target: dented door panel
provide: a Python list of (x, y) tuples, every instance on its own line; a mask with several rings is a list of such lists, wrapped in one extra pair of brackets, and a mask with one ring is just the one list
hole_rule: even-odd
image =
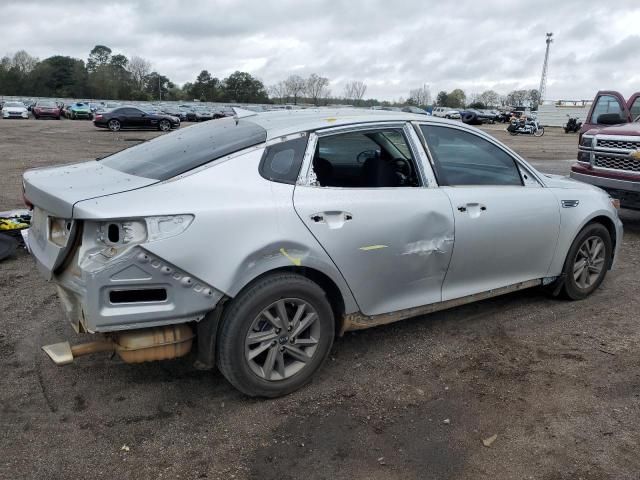
[[(440, 301), (442, 283), (451, 255), (453, 244), (453, 218), (450, 201), (440, 189), (426, 188), (393, 188), (357, 189), (331, 188), (297, 185), (294, 194), (294, 206), (301, 219), (335, 263), (347, 282), (362, 312), (367, 315), (375, 315)], [(325, 220), (335, 215), (344, 217), (346, 212), (351, 218), (333, 224)]]

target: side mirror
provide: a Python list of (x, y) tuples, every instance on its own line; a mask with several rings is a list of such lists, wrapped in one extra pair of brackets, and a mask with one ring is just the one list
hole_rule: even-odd
[(606, 114), (602, 114), (598, 116), (596, 124), (613, 125), (626, 123), (625, 119), (623, 119), (621, 115), (617, 113), (608, 113)]

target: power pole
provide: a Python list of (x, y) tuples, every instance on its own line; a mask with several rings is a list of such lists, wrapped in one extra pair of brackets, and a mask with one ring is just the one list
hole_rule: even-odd
[(547, 78), (548, 62), (550, 47), (550, 45), (553, 41), (553, 33), (546, 33), (546, 51), (543, 66), (539, 89), (539, 104), (542, 104), (545, 94)]
[(159, 100), (162, 101), (162, 96), (161, 81), (160, 74), (158, 74), (158, 78), (159, 96)]

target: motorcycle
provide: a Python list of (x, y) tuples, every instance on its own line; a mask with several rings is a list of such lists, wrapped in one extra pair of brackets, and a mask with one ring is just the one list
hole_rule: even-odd
[(512, 135), (532, 135), (536, 137), (541, 137), (544, 133), (544, 128), (538, 124), (537, 120), (533, 119), (532, 120), (526, 119), (513, 119), (510, 123), (506, 130)]
[(564, 128), (565, 133), (576, 133), (580, 131), (583, 122), (579, 122), (577, 117), (575, 118), (567, 114), (568, 119), (567, 123), (563, 126)]

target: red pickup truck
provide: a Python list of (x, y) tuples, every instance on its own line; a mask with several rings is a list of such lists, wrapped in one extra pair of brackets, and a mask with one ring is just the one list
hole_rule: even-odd
[(600, 187), (608, 192), (611, 196), (620, 200), (620, 206), (625, 208), (640, 209), (640, 121), (640, 92), (635, 93), (627, 101), (620, 93), (613, 91), (598, 92), (580, 132), (577, 162), (571, 169), (571, 178)]

